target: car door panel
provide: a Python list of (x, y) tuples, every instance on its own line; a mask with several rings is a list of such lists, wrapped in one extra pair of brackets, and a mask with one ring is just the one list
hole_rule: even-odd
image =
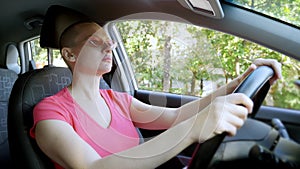
[(265, 106), (261, 106), (255, 118), (259, 120), (263, 121), (269, 124), (271, 124), (271, 120), (274, 118), (276, 118), (280, 119), (285, 126), (289, 134), (292, 139), (298, 142), (300, 142), (300, 110), (288, 109), (275, 107)]
[(139, 100), (145, 103), (158, 106), (171, 107), (176, 108), (174, 107), (178, 107), (198, 98), (199, 97), (191, 96), (181, 95), (169, 93), (161, 92), (157, 92), (145, 90), (136, 90), (134, 96)]
[[(157, 92), (146, 90), (135, 90), (134, 97), (139, 100), (143, 102), (148, 104), (157, 106), (170, 107), (175, 108), (185, 104), (193, 100), (197, 99), (197, 97), (191, 96), (187, 96), (169, 93), (161, 92)], [(149, 139), (163, 132), (163, 130), (150, 130), (140, 129), (141, 132), (146, 141), (148, 139)]]

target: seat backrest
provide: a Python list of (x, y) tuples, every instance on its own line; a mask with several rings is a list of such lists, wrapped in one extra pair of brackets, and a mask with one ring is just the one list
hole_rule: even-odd
[[(33, 109), (36, 104), (44, 98), (55, 94), (63, 88), (71, 83), (72, 78), (72, 74), (68, 68), (58, 67), (44, 67), (46, 68), (33, 70), (23, 74), (19, 75), (19, 77), (16, 81), (14, 85), (10, 96), (8, 110), (8, 133), (9, 143), (12, 159), (14, 162), (15, 168), (38, 169), (44, 169), (53, 168), (53, 164), (50, 160), (39, 148), (35, 141), (29, 135), (29, 131), (33, 124)], [(104, 89), (108, 89), (110, 88), (102, 77), (100, 83), (100, 88)]]
[(19, 76), (14, 85), (10, 96), (8, 108), (8, 134), (11, 156), (16, 168), (36, 169), (40, 169), (53, 168), (53, 164), (41, 151), (38, 147), (35, 141), (29, 135), (29, 131), (33, 124), (33, 108), (40, 100), (44, 98), (55, 94), (63, 88), (71, 83), (72, 76), (70, 71), (68, 68), (56, 67), (45, 67), (47, 68), (33, 70), (23, 74)]
[(7, 115), (9, 96), (10, 96), (13, 85), (16, 80), (18, 76), (14, 71), (0, 68), (0, 165), (2, 169), (7, 169), (11, 168), (10, 164), (11, 162), (10, 157), (8, 140), (7, 125)]

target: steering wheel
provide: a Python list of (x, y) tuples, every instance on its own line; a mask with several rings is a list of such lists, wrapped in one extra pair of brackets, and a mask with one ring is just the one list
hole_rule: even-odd
[[(270, 84), (265, 82), (268, 82), (270, 78), (275, 74), (272, 68), (267, 66), (261, 66), (256, 69), (249, 75), (245, 79), (235, 90), (234, 93), (243, 93), (247, 96), (253, 100), (254, 104), (253, 111), (248, 117), (254, 117), (257, 112), (270, 88)], [(188, 169), (197, 169), (199, 168), (204, 169), (208, 168), (211, 160), (227, 134), (225, 132), (218, 135), (208, 140), (201, 144), (198, 144), (194, 152), (191, 160), (189, 164)]]

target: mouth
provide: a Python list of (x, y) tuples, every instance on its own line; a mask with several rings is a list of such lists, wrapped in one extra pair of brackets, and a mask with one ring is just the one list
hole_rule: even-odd
[(105, 55), (103, 59), (102, 60), (102, 61), (107, 62), (112, 62), (112, 56), (110, 55)]

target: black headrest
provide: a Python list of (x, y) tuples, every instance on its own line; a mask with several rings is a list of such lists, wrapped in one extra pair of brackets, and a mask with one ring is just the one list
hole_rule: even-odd
[(53, 5), (48, 8), (48, 9), (44, 18), (43, 24), (41, 29), (40, 40), (40, 46), (43, 48), (50, 48), (59, 49), (60, 47), (60, 40), (61, 36), (66, 29), (73, 25), (77, 23), (84, 22), (89, 22), (92, 20), (91, 19), (82, 13), (78, 12), (73, 9), (58, 5)]

